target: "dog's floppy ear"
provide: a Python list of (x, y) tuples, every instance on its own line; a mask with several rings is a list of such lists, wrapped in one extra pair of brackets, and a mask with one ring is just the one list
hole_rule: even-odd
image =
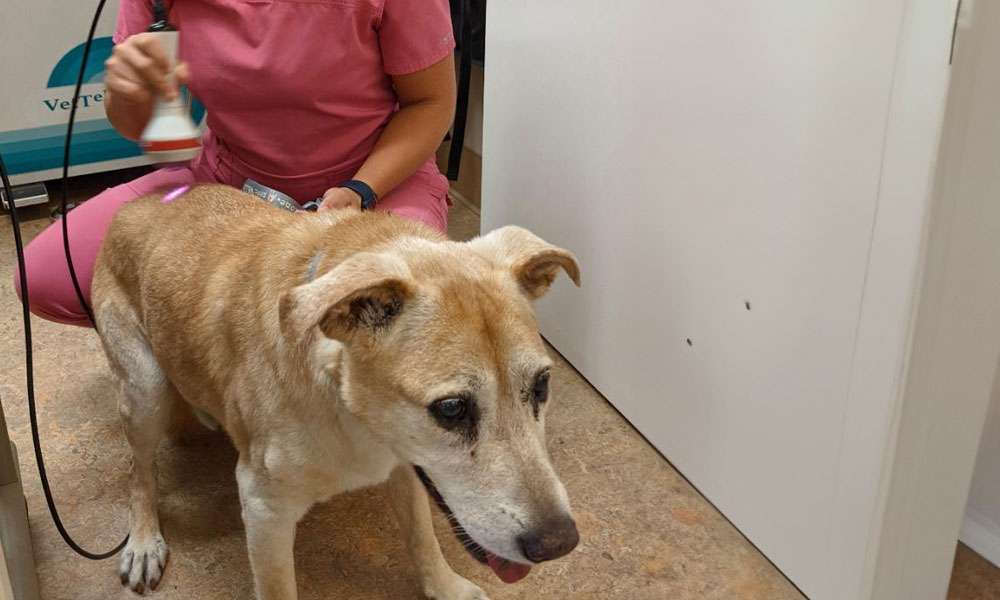
[(359, 253), (312, 282), (301, 285), (285, 293), (281, 299), (279, 309), (282, 332), (296, 340), (317, 326), (328, 338), (346, 342), (358, 331), (373, 333), (389, 325), (401, 311), (413, 293), (408, 266), (400, 259), (390, 255), (371, 253)]
[(527, 296), (533, 300), (545, 295), (561, 268), (576, 285), (580, 286), (580, 273), (578, 263), (571, 252), (548, 243), (524, 228), (513, 226), (504, 226), (470, 242), (471, 247), (476, 251), (510, 270)]

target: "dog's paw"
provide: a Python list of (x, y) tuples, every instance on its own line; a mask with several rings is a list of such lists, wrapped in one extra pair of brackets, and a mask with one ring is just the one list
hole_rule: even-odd
[(490, 600), (483, 590), (468, 580), (452, 572), (451, 576), (444, 579), (436, 583), (428, 583), (424, 588), (425, 596), (430, 600)]
[(161, 578), (166, 564), (168, 553), (168, 546), (158, 532), (155, 536), (142, 539), (131, 538), (122, 552), (121, 560), (119, 566), (119, 574), (122, 584), (140, 595), (147, 591), (155, 590)]

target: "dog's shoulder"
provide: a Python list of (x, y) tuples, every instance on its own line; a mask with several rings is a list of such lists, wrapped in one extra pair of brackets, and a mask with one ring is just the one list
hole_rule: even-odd
[(358, 251), (375, 247), (383, 247), (403, 239), (420, 239), (435, 242), (448, 240), (444, 234), (421, 222), (396, 215), (389, 212), (374, 211), (355, 213), (337, 222), (334, 234), (338, 245)]

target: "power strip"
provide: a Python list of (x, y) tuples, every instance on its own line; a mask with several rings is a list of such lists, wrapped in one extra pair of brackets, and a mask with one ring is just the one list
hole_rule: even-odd
[[(16, 207), (20, 208), (26, 206), (47, 203), (49, 199), (48, 191), (44, 183), (39, 182), (35, 183), (25, 184), (13, 187), (12, 193)], [(0, 203), (2, 203), (3, 209), (9, 211), (11, 207), (6, 196), (6, 192), (0, 189)]]

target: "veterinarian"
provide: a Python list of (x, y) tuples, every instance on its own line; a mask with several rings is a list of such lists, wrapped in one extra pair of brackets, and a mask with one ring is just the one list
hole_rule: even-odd
[[(69, 223), (73, 262), (85, 295), (89, 298), (94, 262), (104, 234), (117, 208), (142, 195), (198, 182), (218, 182), (240, 187), (249, 178), (290, 195), (301, 203), (323, 196), (322, 210), (360, 207), (362, 194), (341, 185), (349, 182), (377, 198), (376, 207), (446, 231), (448, 183), (436, 167), (434, 153), (451, 123), (455, 102), (452, 25), (448, 0), (345, 0), (321, 2), (203, 0), (172, 2), (169, 19), (181, 32), (180, 61), (175, 74), (208, 109), (202, 153), (188, 164), (171, 165), (101, 193), (73, 210)], [(167, 80), (168, 59), (156, 42), (144, 34), (152, 21), (151, 0), (121, 0), (114, 39), (115, 49), (106, 64), (106, 112), (113, 126), (125, 137), (137, 140), (150, 117), (155, 93), (175, 96), (179, 90)], [(51, 225), (28, 245), (26, 255), (32, 313), (51, 321), (82, 326), (90, 325), (74, 291), (65, 260), (61, 227)]]

